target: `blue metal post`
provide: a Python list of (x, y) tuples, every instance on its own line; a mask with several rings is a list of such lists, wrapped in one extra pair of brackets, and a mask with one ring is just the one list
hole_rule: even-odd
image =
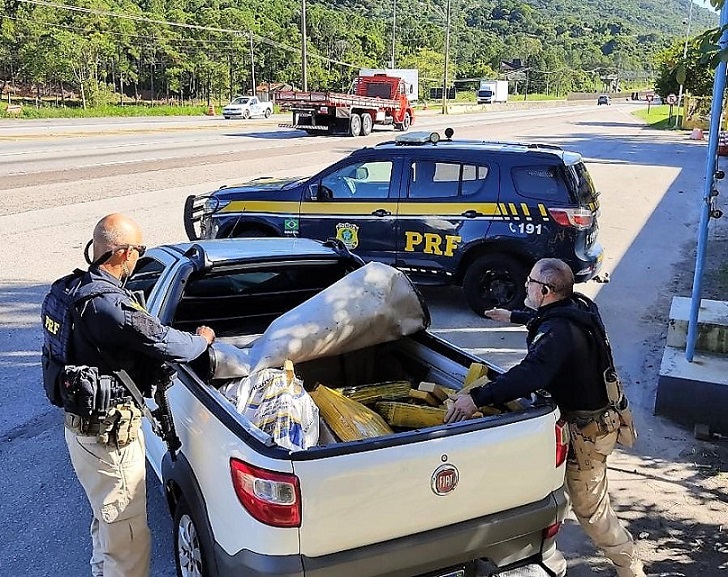
[[(726, 62), (721, 60), (715, 72), (712, 103), (704, 190), (698, 234), (697, 251), (686, 347), (686, 358), (689, 363), (693, 361), (697, 335), (697, 329), (702, 287), (702, 279), (705, 260), (712, 191), (714, 184), (721, 113), (726, 82)], [(720, 27), (725, 28), (728, 23), (728, 0), (721, 7), (720, 18)], [(724, 29), (719, 43), (720, 49), (725, 49), (728, 44), (728, 29)]]

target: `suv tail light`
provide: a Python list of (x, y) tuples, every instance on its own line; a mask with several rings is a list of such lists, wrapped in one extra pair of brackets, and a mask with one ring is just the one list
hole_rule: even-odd
[(565, 208), (549, 208), (548, 210), (552, 218), (560, 225), (566, 227), (572, 227), (578, 230), (585, 230), (592, 227), (594, 220), (594, 215), (591, 210), (584, 208), (569, 209)]
[(557, 468), (563, 464), (567, 460), (569, 445), (569, 438), (568, 427), (565, 421), (560, 420), (555, 423), (556, 450), (555, 459), (555, 464)]
[(295, 475), (270, 471), (252, 466), (236, 459), (231, 459), (230, 463), (233, 485), (238, 498), (243, 507), (256, 519), (265, 524), (276, 527), (299, 527), (301, 523), (301, 502), (299, 481)]

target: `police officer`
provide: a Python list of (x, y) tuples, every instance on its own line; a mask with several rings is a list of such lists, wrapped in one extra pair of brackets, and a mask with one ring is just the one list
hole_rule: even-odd
[[(144, 309), (124, 286), (145, 250), (140, 227), (131, 219), (121, 214), (110, 214), (99, 221), (93, 232), (93, 263), (83, 278), (79, 292), (86, 291), (96, 295), (78, 307), (72, 338), (73, 342), (72, 360), (74, 364), (97, 367), (100, 374), (110, 375), (121, 369), (127, 372), (145, 396), (150, 394), (149, 369), (160, 367), (163, 361), (185, 362), (200, 356), (216, 338), (213, 329), (199, 326), (195, 335), (164, 326)], [(93, 512), (91, 531), (93, 550), (91, 561), (92, 575), (96, 577), (147, 577), (149, 573), (151, 543), (146, 514), (144, 439), (140, 428), (141, 412), (128, 396), (124, 401), (110, 409), (107, 416), (85, 418), (66, 412), (65, 436), (74, 470), (85, 491)]]
[(559, 259), (541, 259), (534, 266), (526, 282), (527, 294), (525, 303), (532, 311), (508, 311), (501, 308), (486, 312), (486, 316), (497, 320), (519, 322), (528, 326), (528, 353), (521, 362), (486, 385), (457, 396), (446, 416), (446, 423), (472, 418), (478, 407), (506, 402), (542, 389), (550, 393), (569, 423), (571, 446), (566, 473), (566, 483), (573, 511), (584, 531), (614, 564), (619, 577), (641, 577), (645, 575), (630, 534), (620, 522), (610, 504), (606, 471), (606, 458), (613, 451), (618, 437), (619, 417), (612, 411), (597, 350), (586, 333), (573, 319), (586, 313), (573, 293), (574, 278), (570, 267)]

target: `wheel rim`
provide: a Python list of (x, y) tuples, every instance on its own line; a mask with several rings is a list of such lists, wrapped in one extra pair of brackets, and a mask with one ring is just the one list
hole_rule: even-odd
[(515, 281), (509, 273), (504, 271), (487, 271), (482, 275), (478, 286), (480, 296), (484, 302), (494, 307), (499, 307), (509, 303), (517, 296), (518, 290)]
[(266, 109), (265, 113), (265, 117), (268, 118), (270, 117), (271, 113), (272, 112), (268, 109)]
[(202, 557), (198, 534), (194, 523), (189, 515), (183, 514), (180, 519), (177, 530), (177, 553), (179, 562), (180, 572), (183, 577), (202, 577)]
[(245, 119), (249, 118), (249, 114), (250, 115), (249, 111), (245, 110), (243, 113), (243, 118)]
[(370, 115), (366, 114), (367, 115), (362, 116), (362, 131), (367, 134), (371, 132), (373, 125), (372, 119)]
[(357, 116), (351, 116), (350, 126), (351, 132), (353, 136), (359, 135), (361, 131), (361, 118)]
[(404, 118), (403, 123), (403, 130), (407, 131), (410, 125), (410, 115), (407, 113)]

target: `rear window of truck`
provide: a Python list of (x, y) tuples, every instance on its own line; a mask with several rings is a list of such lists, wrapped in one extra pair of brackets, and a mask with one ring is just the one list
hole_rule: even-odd
[(260, 334), (276, 318), (329, 286), (350, 272), (349, 264), (335, 260), (325, 262), (285, 263), (285, 264), (235, 270), (214, 271), (191, 277), (176, 309), (173, 326), (190, 331), (201, 325), (209, 325), (220, 335)]

